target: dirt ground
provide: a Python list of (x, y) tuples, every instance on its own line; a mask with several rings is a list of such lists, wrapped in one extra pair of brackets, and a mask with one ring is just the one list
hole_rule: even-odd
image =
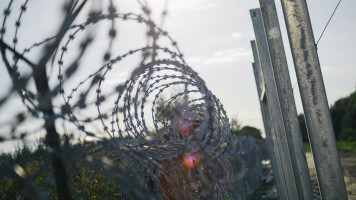
[[(340, 155), (342, 165), (344, 173), (344, 178), (346, 185), (349, 200), (356, 200), (356, 154), (354, 153), (345, 153), (341, 152)], [(318, 185), (316, 181), (316, 174), (315, 167), (312, 154), (308, 151), (306, 154), (309, 167), (309, 170), (311, 178), (313, 185), (313, 190), (315, 199), (321, 199), (319, 195)]]

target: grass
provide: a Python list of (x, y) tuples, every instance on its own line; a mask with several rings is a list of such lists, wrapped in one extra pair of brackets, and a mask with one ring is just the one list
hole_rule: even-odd
[[(355, 152), (356, 154), (356, 141), (349, 142), (347, 141), (337, 141), (337, 147), (340, 152)], [(310, 152), (311, 151), (310, 144), (308, 143), (304, 143), (304, 147), (306, 152)]]
[(304, 144), (304, 148), (306, 152), (311, 152), (311, 148), (309, 143), (305, 142)]
[(338, 143), (337, 141), (337, 146), (339, 151), (348, 152), (356, 152), (356, 141), (349, 142), (343, 141), (339, 141)]

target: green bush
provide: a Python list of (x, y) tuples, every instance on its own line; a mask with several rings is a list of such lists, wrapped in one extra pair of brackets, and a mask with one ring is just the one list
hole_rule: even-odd
[(339, 141), (338, 143), (337, 141), (337, 146), (339, 151), (348, 152), (355, 152), (356, 154), (356, 141), (350, 142), (343, 141)]
[[(338, 99), (330, 108), (330, 111), (335, 132), (335, 136), (337, 141), (347, 141), (349, 142), (356, 141), (356, 91), (352, 93), (347, 97)], [(302, 133), (303, 142), (307, 143), (309, 142), (306, 123), (305, 124), (304, 114), (299, 114), (298, 117)]]
[(336, 101), (334, 105), (331, 106), (330, 110), (332, 118), (335, 131), (335, 134), (338, 141), (356, 141), (356, 92), (351, 93), (348, 97), (342, 98)]

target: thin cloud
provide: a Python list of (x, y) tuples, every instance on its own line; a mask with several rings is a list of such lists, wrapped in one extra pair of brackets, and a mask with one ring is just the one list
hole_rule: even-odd
[(207, 65), (224, 64), (234, 62), (239, 62), (242, 57), (251, 56), (251, 52), (249, 51), (247, 51), (241, 48), (232, 48), (234, 49), (229, 49), (215, 52), (213, 57), (205, 61), (205, 62), (202, 64)]
[(243, 35), (244, 34), (237, 32), (235, 32), (231, 34), (231, 37), (234, 39), (240, 39)]
[(212, 57), (205, 59), (198, 57), (192, 57), (187, 59), (187, 61), (192, 67), (196, 69), (200, 69), (205, 66), (216, 65), (221, 65), (229, 63), (236, 63), (240, 61), (242, 57), (251, 56), (251, 52), (246, 50), (242, 48), (231, 48), (233, 49), (228, 49), (214, 52)]

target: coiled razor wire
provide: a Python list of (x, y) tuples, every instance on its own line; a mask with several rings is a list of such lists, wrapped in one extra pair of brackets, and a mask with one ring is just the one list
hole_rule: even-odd
[[(227, 194), (230, 185), (243, 179), (254, 164), (257, 152), (248, 149), (254, 149), (255, 143), (250, 141), (246, 147), (239, 145), (236, 136), (231, 141), (229, 120), (221, 103), (211, 92), (196, 72), (184, 61), (183, 56), (176, 43), (167, 32), (158, 27), (150, 18), (150, 12), (147, 6), (138, 1), (142, 5), (143, 15), (117, 13), (113, 1), (109, 0), (108, 15), (101, 12), (92, 12), (84, 23), (70, 25), (60, 42), (51, 58), (52, 65), (51, 72), (56, 66), (58, 73), (58, 82), (49, 93), (54, 98), (60, 95), (63, 100), (62, 105), (55, 105), (53, 121), (62, 120), (64, 124), (72, 124), (77, 129), (73, 134), (79, 131), (89, 137), (96, 138), (96, 142), (83, 143), (79, 145), (64, 145), (62, 158), (66, 164), (69, 175), (69, 184), (74, 198), (89, 198), (93, 195), (101, 196), (105, 199), (111, 198), (134, 199), (223, 199)], [(13, 82), (13, 87), (8, 94), (16, 90), (29, 113), (19, 113), (20, 119), (12, 126), (12, 137), (1, 136), (2, 141), (12, 140), (24, 137), (28, 134), (16, 134), (16, 127), (29, 118), (48, 120), (50, 116), (40, 111), (39, 96), (26, 85), (34, 78), (36, 64), (31, 63), (26, 56), (34, 49), (51, 44), (59, 38), (59, 34), (34, 43), (21, 51), (18, 46), (20, 26), (30, 1), (26, 0), (21, 6), (16, 22), (12, 45), (8, 45), (5, 36), (7, 28), (7, 21), (10, 16), (14, 1), (10, 0), (8, 7), (4, 11), (1, 32), (1, 47), (2, 57)], [(53, 187), (55, 182), (51, 164), (45, 160), (50, 157), (50, 149), (38, 150), (38, 171), (30, 175), (20, 172), (22, 160), (13, 167), (10, 163), (1, 163), (1, 168), (7, 170), (23, 179), (24, 190), (19, 195), (20, 200), (30, 194), (40, 198), (56, 198)], [(70, 89), (65, 85), (69, 79), (73, 79), (87, 50), (94, 38), (89, 34), (90, 27), (105, 21), (111, 21), (109, 33), (109, 44), (105, 52), (103, 65)], [(116, 36), (116, 22), (131, 21), (147, 26), (148, 31), (148, 46), (131, 50), (113, 58), (112, 49)], [(141, 64), (135, 67), (127, 81), (115, 86), (108, 93), (107, 78), (125, 59), (142, 54)], [(67, 53), (75, 48), (75, 39), (84, 37), (78, 56), (71, 62), (65, 60)], [(29, 75), (22, 75), (18, 69), (28, 64), (34, 71)], [(171, 43), (171, 47), (158, 46), (158, 37), (166, 38)], [(81, 1), (73, 1), (69, 10), (73, 10)], [(95, 101), (88, 100), (92, 90), (95, 90)], [(9, 99), (7, 94), (0, 102), (2, 107)], [(5, 54), (10, 54), (13, 58), (11, 62)], [(95, 106), (96, 113), (87, 108)], [(93, 124), (102, 128), (94, 130)], [(43, 131), (45, 127), (40, 127), (37, 131)], [(91, 113), (83, 116), (81, 112)], [(87, 177), (86, 182), (80, 177)]]

